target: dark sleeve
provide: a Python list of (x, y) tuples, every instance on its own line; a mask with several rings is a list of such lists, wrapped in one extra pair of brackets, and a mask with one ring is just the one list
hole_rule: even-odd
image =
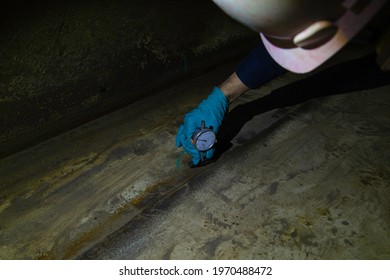
[(275, 62), (264, 46), (261, 41), (258, 46), (245, 58), (242, 60), (236, 68), (236, 73), (240, 80), (248, 87), (252, 89), (256, 88), (288, 71)]

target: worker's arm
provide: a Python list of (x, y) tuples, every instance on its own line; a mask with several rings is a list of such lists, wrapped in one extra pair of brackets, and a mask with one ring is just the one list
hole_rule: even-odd
[(219, 84), (219, 89), (222, 91), (229, 101), (231, 103), (237, 98), (244, 93), (249, 89), (240, 79), (237, 75), (235, 71), (233, 74), (220, 85)]
[[(238, 65), (235, 72), (219, 86), (214, 88), (209, 97), (201, 102), (197, 108), (185, 115), (183, 123), (179, 128), (176, 138), (176, 146), (179, 147), (183, 146), (188, 153), (192, 156), (192, 160), (194, 165), (198, 164), (200, 160), (200, 155), (191, 142), (191, 137), (196, 128), (200, 126), (201, 122), (204, 120), (207, 126), (213, 126), (214, 133), (217, 133), (230, 103), (249, 89), (256, 88), (278, 76), (286, 72), (286, 70), (279, 66), (271, 57), (261, 43)], [(209, 159), (213, 157), (214, 149), (210, 149), (206, 154), (206, 158)]]
[(236, 68), (235, 72), (225, 81), (219, 86), (221, 90), (229, 100), (231, 102), (244, 93), (249, 89), (254, 89), (275, 78), (286, 72), (287, 71), (274, 61), (265, 48), (261, 41), (258, 46), (244, 59), (240, 63)]

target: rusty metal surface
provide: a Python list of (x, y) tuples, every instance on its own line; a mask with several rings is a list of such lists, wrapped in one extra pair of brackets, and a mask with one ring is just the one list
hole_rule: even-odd
[[(345, 94), (297, 101), (290, 104), (258, 107), (266, 102), (268, 96), (277, 96), (277, 89), (303, 77), (290, 74), (285, 75), (257, 90), (251, 91), (232, 106), (230, 116), (241, 116), (243, 112), (251, 112), (234, 124), (231, 120), (220, 136), (227, 145), (220, 148), (224, 151), (215, 164), (199, 169), (187, 168), (188, 156), (183, 155), (178, 162), (179, 151), (174, 145), (175, 134), (184, 114), (210, 93), (210, 88), (227, 77), (235, 65), (230, 65), (108, 115), (0, 161), (0, 259), (61, 259), (84, 258), (113, 259), (140, 259), (305, 258), (389, 258), (389, 144), (389, 86), (350, 92)], [(297, 93), (295, 86), (291, 94)]]
[(361, 92), (312, 101), (292, 111), (268, 133), (261, 132), (246, 144), (223, 156), (219, 162), (187, 183), (175, 197), (140, 215), (127, 225), (81, 257), (89, 259), (390, 259), (390, 238), (388, 234), (390, 227), (389, 210), (390, 187), (389, 152), (390, 144), (388, 107), (390, 103), (388, 86), (372, 92)]

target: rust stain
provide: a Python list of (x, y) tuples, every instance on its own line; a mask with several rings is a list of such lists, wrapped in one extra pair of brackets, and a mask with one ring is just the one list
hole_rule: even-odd
[(318, 213), (322, 216), (324, 216), (322, 217), (328, 216), (330, 215), (330, 211), (329, 208), (317, 208)]
[[(112, 226), (123, 218), (123, 213), (131, 207), (135, 207), (141, 210), (147, 206), (156, 202), (163, 196), (171, 190), (171, 180), (165, 180), (148, 187), (142, 194), (132, 199), (127, 203), (118, 208), (113, 215), (103, 222), (93, 227), (88, 231), (82, 233), (72, 241), (69, 244), (63, 251), (62, 253), (56, 252), (54, 248), (50, 251), (46, 251), (35, 257), (38, 260), (67, 259), (71, 259), (77, 257), (82, 251), (86, 250), (91, 246), (96, 243), (104, 236), (112, 232)], [(119, 225), (114, 231), (120, 228)]]
[(150, 203), (150, 198), (155, 198), (154, 200), (158, 200), (156, 198), (161, 197), (165, 194), (170, 190), (170, 186), (172, 186), (172, 181), (170, 180), (166, 180), (155, 183), (155, 184), (148, 187), (146, 189), (143, 193), (137, 196), (130, 200), (130, 204), (138, 208), (142, 207)]

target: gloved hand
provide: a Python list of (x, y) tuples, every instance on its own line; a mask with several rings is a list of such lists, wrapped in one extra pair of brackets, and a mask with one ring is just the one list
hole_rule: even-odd
[[(198, 164), (201, 158), (200, 153), (195, 147), (191, 141), (192, 135), (196, 129), (201, 126), (201, 121), (204, 120), (207, 128), (208, 127), (212, 126), (213, 131), (217, 133), (227, 110), (228, 110), (229, 102), (223, 93), (218, 87), (214, 87), (214, 88), (210, 95), (198, 105), (198, 107), (185, 115), (184, 120), (184, 124), (181, 125), (176, 136), (176, 146), (179, 147), (183, 146), (186, 151), (192, 156), (192, 161), (194, 165)], [(206, 158), (211, 159), (214, 154), (214, 147), (206, 152)]]

